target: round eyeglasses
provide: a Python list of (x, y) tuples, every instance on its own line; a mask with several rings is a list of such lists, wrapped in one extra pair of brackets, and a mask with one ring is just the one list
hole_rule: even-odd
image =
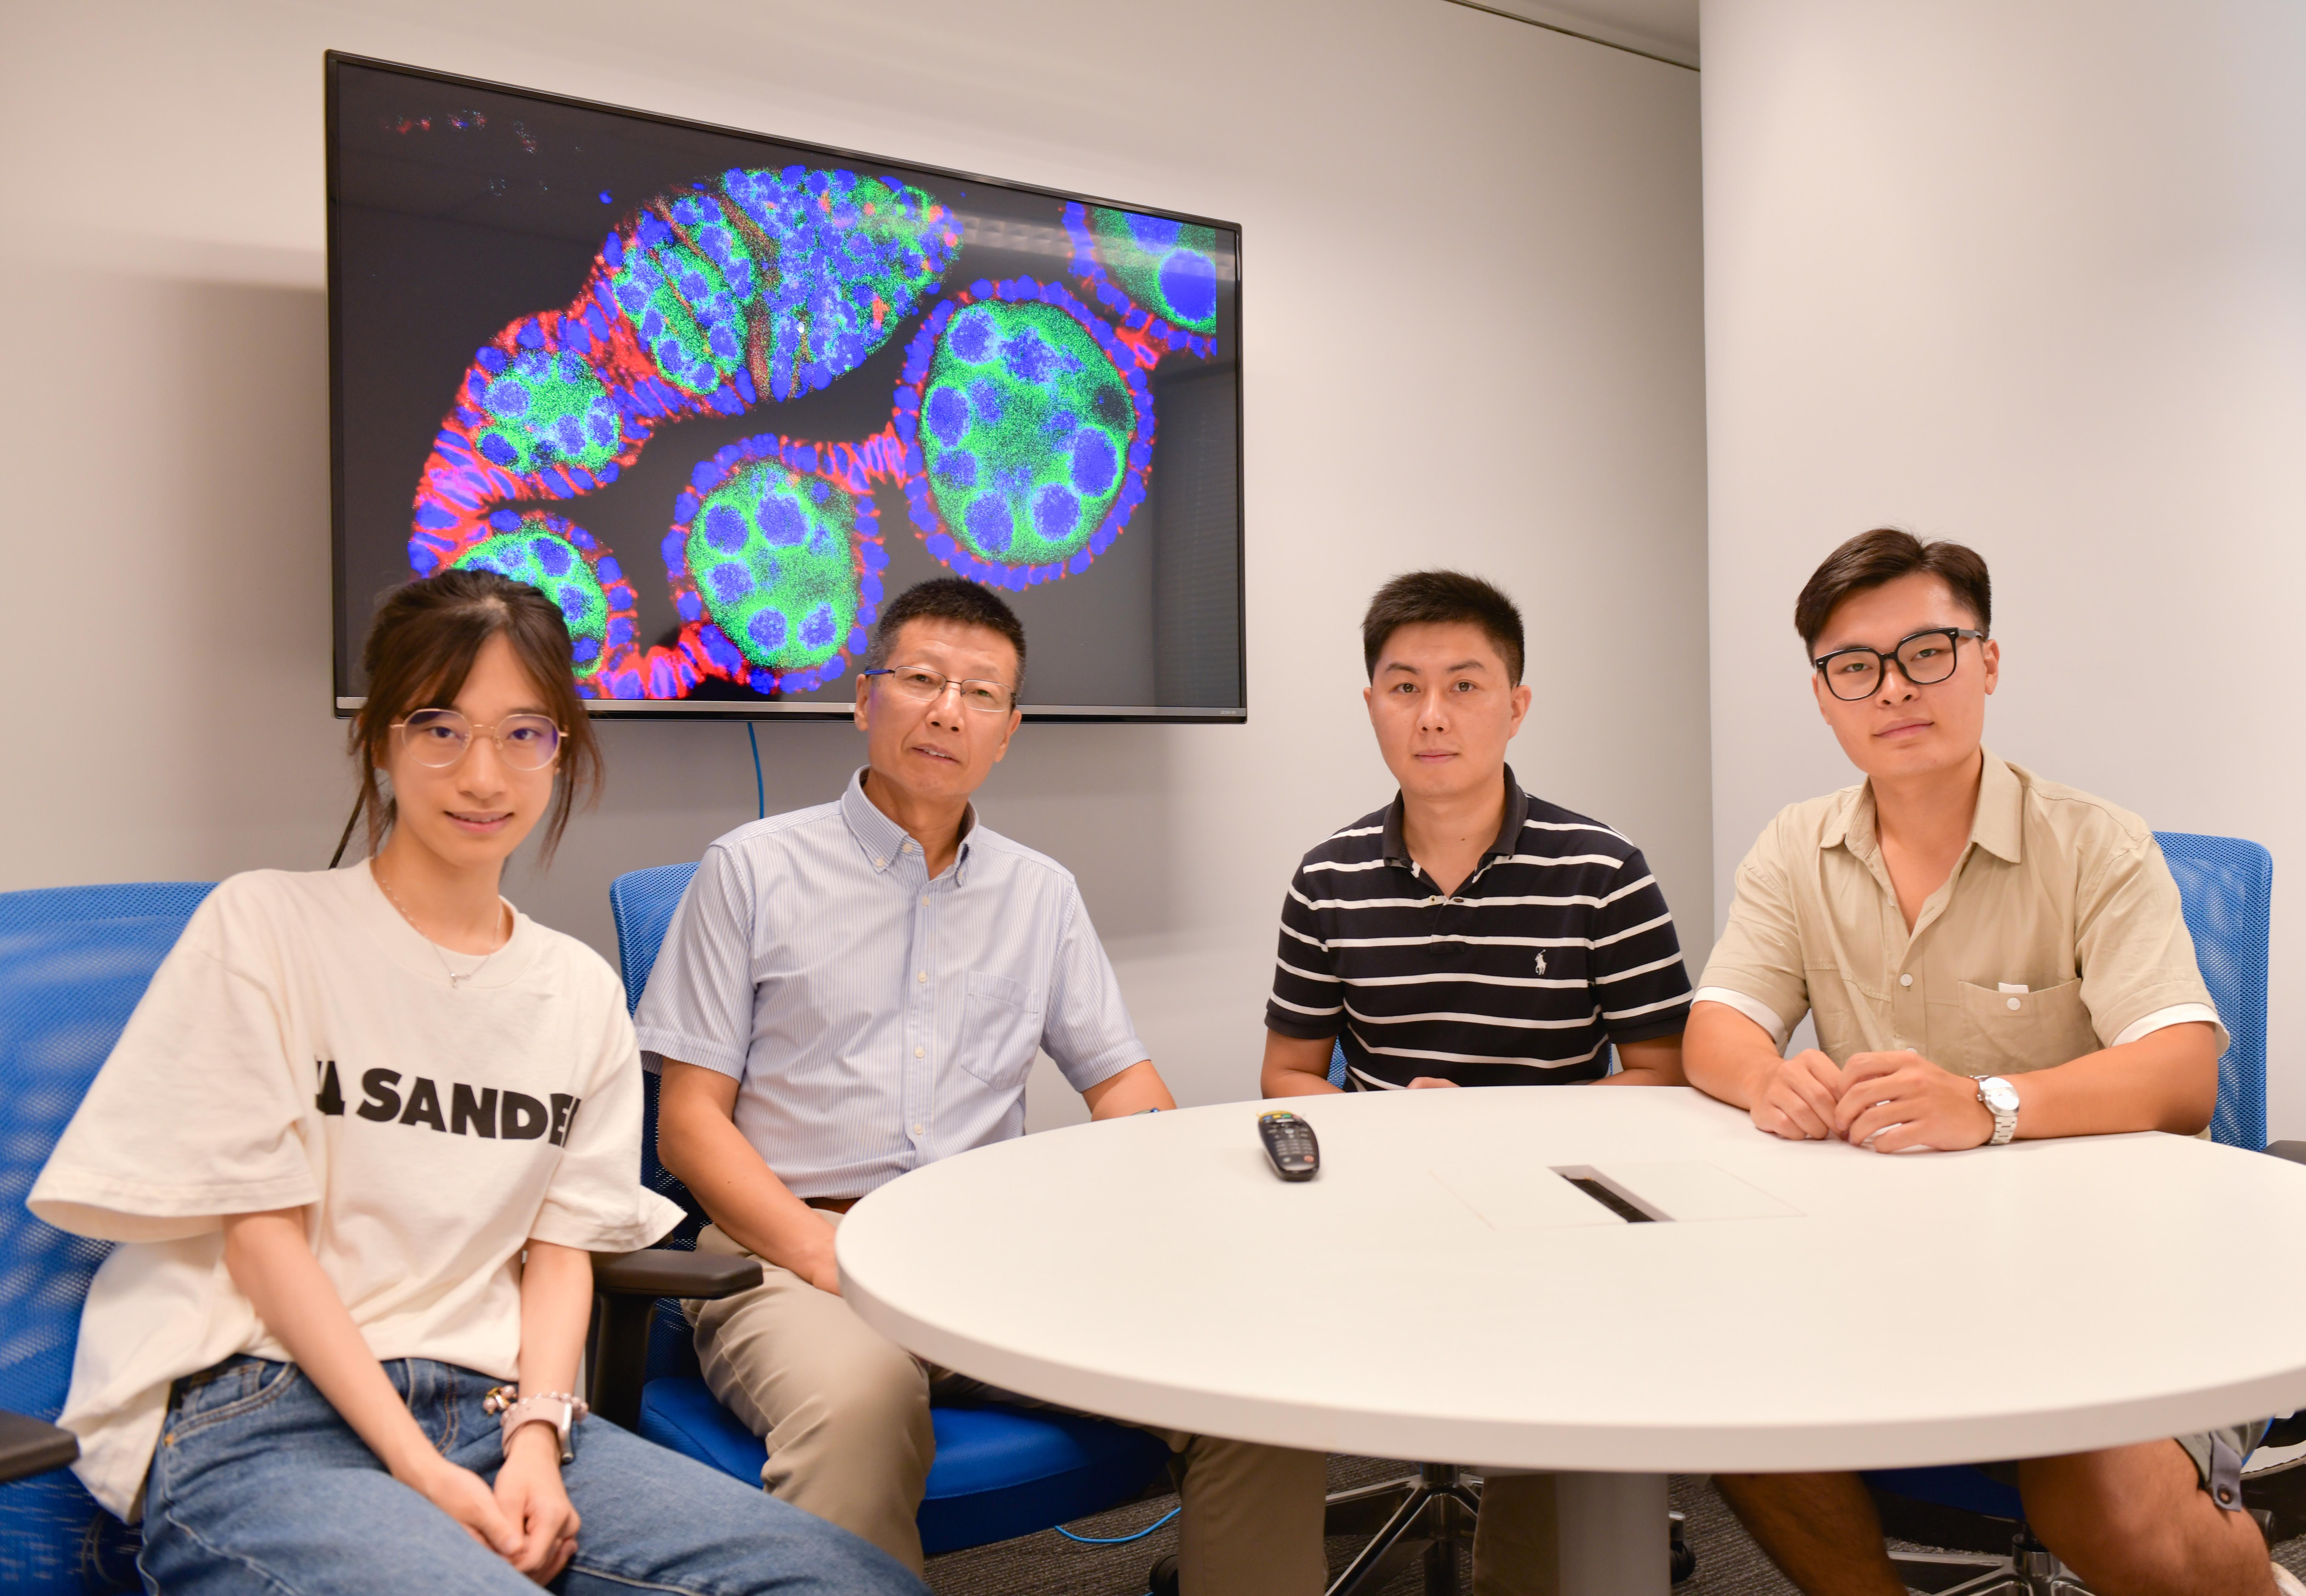
[(510, 768), (531, 772), (543, 770), (555, 763), (563, 731), (549, 716), (534, 713), (512, 714), (492, 726), (474, 726), (460, 712), (446, 709), (423, 709), (392, 725), (411, 758), (423, 766), (437, 769), (454, 767), (465, 756), (476, 734), (491, 737), (501, 759)]
[(1972, 628), (1947, 627), (1920, 630), (1900, 640), (1888, 654), (1862, 644), (1836, 650), (1812, 661), (1833, 696), (1847, 703), (1865, 700), (1879, 691), (1892, 663), (1913, 687), (1934, 685), (1948, 680), (1955, 672), (1960, 639), (1986, 640), (1986, 633)]
[(957, 690), (964, 707), (984, 713), (1006, 713), (1014, 706), (1014, 691), (1005, 684), (992, 680), (953, 679), (922, 665), (903, 665), (861, 672), (866, 677), (888, 677), (892, 689), (903, 699), (924, 704), (941, 698), (949, 687)]

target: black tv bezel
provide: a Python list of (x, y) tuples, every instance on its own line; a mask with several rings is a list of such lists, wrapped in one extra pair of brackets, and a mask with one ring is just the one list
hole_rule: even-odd
[[(342, 720), (356, 713), (365, 700), (347, 691), (345, 464), (338, 199), (338, 66), (400, 73), (444, 86), (525, 97), (557, 106), (727, 137), (768, 142), (845, 162), (893, 166), (948, 179), (1159, 217), (1228, 232), (1234, 245), (1235, 352), (1232, 360), (1235, 426), (1235, 646), (1241, 691), (1238, 707), (1205, 706), (1022, 704), (1026, 721), (1245, 725), (1248, 715), (1246, 576), (1246, 403), (1240, 329), (1243, 317), (1243, 229), (1241, 224), (1176, 209), (1127, 201), (599, 101), (329, 49), (324, 52), (324, 164), (328, 303), (331, 539), (331, 676), (335, 715)], [(594, 698), (584, 702), (594, 720), (685, 721), (843, 721), (851, 719), (851, 709), (837, 703), (730, 700), (629, 700)]]

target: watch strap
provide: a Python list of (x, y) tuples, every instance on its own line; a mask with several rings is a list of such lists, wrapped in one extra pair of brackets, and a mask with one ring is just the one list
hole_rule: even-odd
[(519, 1395), (515, 1387), (502, 1386), (489, 1390), (483, 1402), (483, 1411), (499, 1416), (503, 1444), (508, 1451), (515, 1432), (533, 1422), (552, 1423), (559, 1443), (559, 1461), (563, 1465), (574, 1460), (572, 1435), (576, 1421), (589, 1414), (589, 1404), (571, 1393), (550, 1392)]
[(2014, 1097), (2015, 1090), (2005, 1079), (1994, 1076), (1977, 1077), (1977, 1097), (1980, 1105), (1987, 1107), (1994, 1122), (1994, 1132), (1986, 1146), (2001, 1146), (2008, 1144), (2014, 1137), (2018, 1110), (2014, 1105), (2007, 1109), (1997, 1108), (1987, 1096), (1988, 1085), (1997, 1086)]

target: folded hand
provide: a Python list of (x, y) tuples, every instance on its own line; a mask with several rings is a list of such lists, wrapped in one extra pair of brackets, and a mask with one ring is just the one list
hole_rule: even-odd
[(1843, 1072), (1825, 1053), (1811, 1047), (1789, 1058), (1779, 1059), (1754, 1093), (1748, 1112), (1756, 1128), (1788, 1139), (1823, 1139), (1834, 1135), (1835, 1112), (1843, 1087)]
[(1868, 1144), (1883, 1154), (1919, 1149), (1958, 1150), (1981, 1146), (1993, 1137), (1993, 1114), (1978, 1101), (1977, 1082), (1968, 1076), (1953, 1074), (1911, 1050), (1854, 1054), (1849, 1063), (1834, 1114), (1835, 1133), (1854, 1144)]

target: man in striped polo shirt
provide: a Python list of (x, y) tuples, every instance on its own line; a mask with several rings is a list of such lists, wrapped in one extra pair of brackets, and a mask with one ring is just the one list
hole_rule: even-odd
[[(1377, 593), (1362, 622), (1368, 706), (1379, 748), (1401, 790), (1392, 804), (1339, 831), (1305, 855), (1285, 899), (1260, 1084), (1266, 1097), (1329, 1093), (1332, 1050), (1342, 1046), (1352, 1089), (1580, 1083), (1684, 1084), (1679, 1047), (1692, 993), (1667, 904), (1638, 849), (1613, 829), (1523, 792), (1504, 757), (1530, 706), (1519, 610), (1491, 584), (1457, 572), (1427, 571), (1396, 577)], [(1487, 1481), (1474, 1544), (1474, 1596), (1532, 1596), (1555, 1589), (1555, 1522), (1550, 1475), (1499, 1475)], [(1609, 1073), (1613, 1043), (1621, 1070)]]
[[(1392, 804), (1341, 829), (1306, 854), (1284, 901), (1261, 1082), (1266, 1097), (1327, 1093), (1333, 1046), (1343, 1046), (1348, 1085), (1358, 1089), (1572, 1083), (1683, 1084), (1679, 1046), (1692, 994), (1669, 909), (1639, 849), (1614, 829), (1523, 792), (1505, 762), (1506, 747), (1527, 713), (1532, 690), (1521, 682), (1524, 631), (1518, 609), (1491, 584), (1456, 572), (1399, 576), (1378, 592), (1363, 621), (1368, 706), (1381, 753), (1401, 789)], [(1622, 1070), (1608, 1072), (1613, 1043)]]

